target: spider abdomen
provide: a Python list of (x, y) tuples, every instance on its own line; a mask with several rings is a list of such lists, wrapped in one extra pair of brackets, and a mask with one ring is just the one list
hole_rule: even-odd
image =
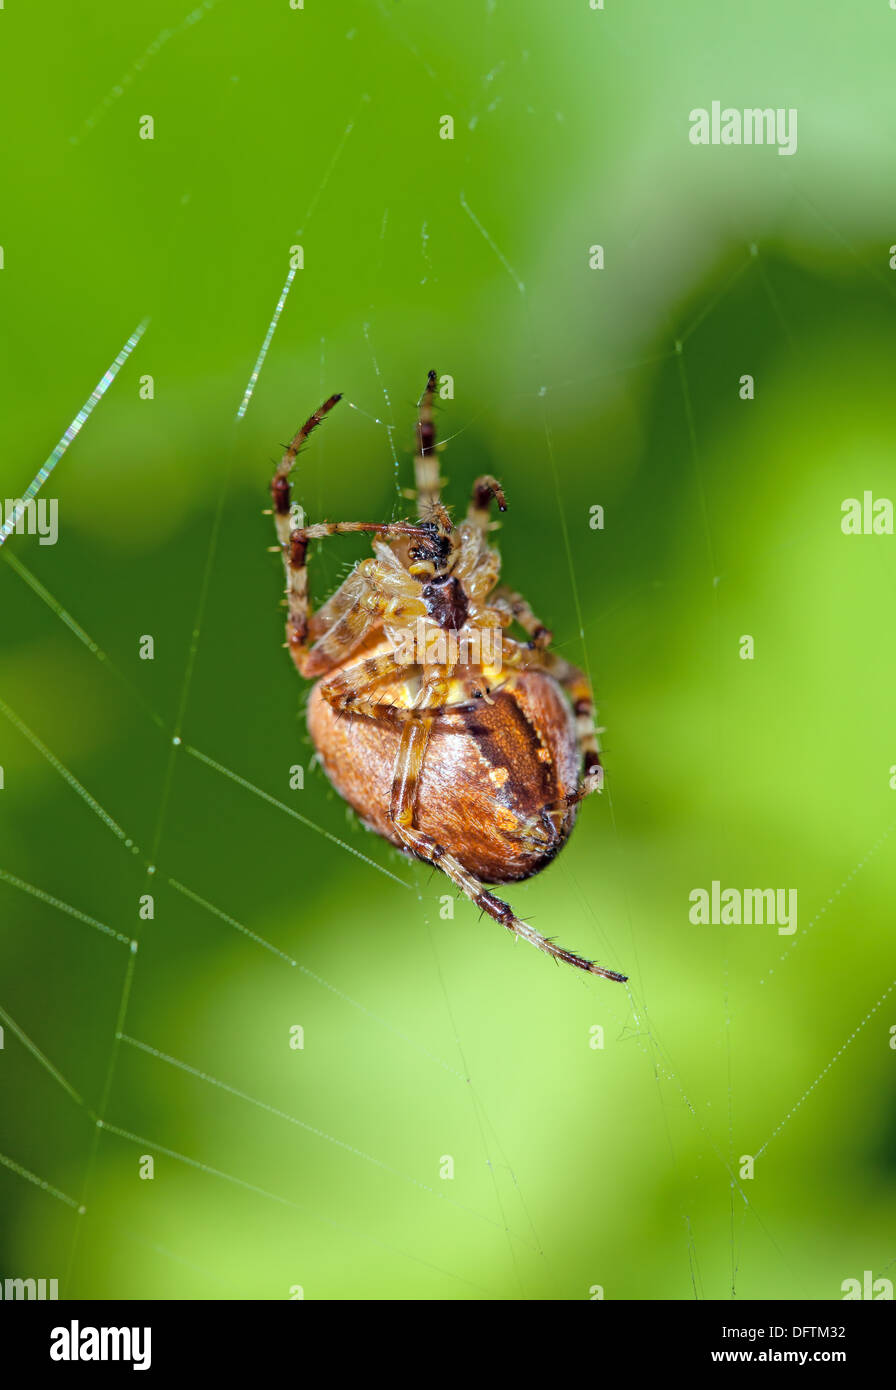
[[(563, 807), (564, 798), (574, 795), (581, 762), (572, 712), (556, 681), (542, 672), (520, 672), (488, 699), (477, 699), (437, 717), (417, 785), (415, 825), (470, 871), (487, 883), (513, 882), (531, 877), (550, 862), (568, 838), (574, 824), (577, 806)], [(319, 682), (313, 689), (308, 708), (308, 728), (331, 784), (369, 827), (396, 845), (402, 845), (389, 812), (402, 724), (385, 718), (336, 713), (321, 694)]]

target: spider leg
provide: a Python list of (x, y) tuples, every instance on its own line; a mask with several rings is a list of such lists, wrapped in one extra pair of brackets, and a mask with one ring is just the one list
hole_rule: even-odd
[(521, 594), (502, 585), (489, 598), (489, 606), (495, 606), (510, 614), (520, 625), (538, 649), (546, 649), (550, 644), (554, 636), (540, 621), (535, 615), (528, 602)]
[[(337, 713), (366, 716), (373, 719), (384, 718), (394, 723), (402, 724), (420, 719), (423, 709), (431, 720), (451, 710), (470, 705), (467, 697), (449, 701), (447, 697), (454, 668), (450, 665), (421, 667), (412, 645), (408, 647), (406, 658), (390, 652), (367, 658), (336, 672), (321, 684), (320, 694)], [(375, 687), (391, 677), (400, 676), (407, 680), (416, 678), (422, 669), (423, 675), (420, 690), (409, 705), (401, 705), (373, 694)]]
[[(379, 603), (377, 579), (382, 590), (397, 599), (400, 585), (396, 572), (383, 560), (367, 562), (368, 569), (359, 565), (328, 603), (326, 620), (314, 627), (310, 611), (307, 575), (307, 547), (310, 540), (341, 534), (364, 532), (389, 540), (401, 537), (427, 538), (427, 532), (408, 523), (325, 522), (301, 527), (293, 526), (290, 474), (302, 444), (341, 398), (334, 394), (304, 424), (287, 447), (271, 483), (276, 534), (284, 562), (288, 613), (287, 624), (287, 645), (296, 664), (303, 675), (319, 674), (343, 658), (363, 637), (375, 619), (382, 616), (387, 605)], [(321, 638), (309, 648), (308, 636)], [(411, 601), (414, 593), (409, 589), (404, 597)]]
[(602, 789), (603, 775), (595, 723), (595, 710), (593, 693), (588, 679), (583, 671), (552, 653), (542, 653), (545, 666), (567, 692), (572, 703), (576, 721), (577, 737), (583, 760), (584, 794)]
[(413, 678), (420, 667), (412, 661), (405, 662), (388, 652), (379, 656), (367, 658), (337, 672), (322, 683), (320, 693), (330, 706), (338, 713), (365, 715), (371, 718), (385, 717), (397, 722), (416, 718), (416, 711), (374, 696), (373, 691), (378, 684), (391, 677), (401, 676), (406, 679)]
[(594, 723), (595, 709), (591, 686), (584, 672), (554, 653), (525, 646), (505, 637), (503, 651), (504, 662), (507, 667), (539, 670), (551, 675), (565, 690), (571, 702), (576, 721), (577, 740), (583, 763), (583, 773), (576, 792), (556, 804), (545, 808), (546, 813), (561, 812), (593, 793), (603, 789), (603, 771), (597, 737), (598, 731)]
[(381, 565), (362, 563), (355, 567), (343, 582), (324, 604), (310, 615), (308, 633), (310, 638), (317, 639), (327, 633), (356, 605), (371, 581), (379, 591), (387, 590), (393, 595), (388, 607), (389, 620), (423, 616), (426, 607), (420, 596), (420, 584), (409, 575), (388, 545), (375, 538), (372, 546)]
[(500, 483), (490, 475), (481, 475), (474, 483), (467, 515), (457, 532), (459, 541), (458, 551), (452, 572), (463, 581), (469, 597), (476, 603), (481, 603), (496, 585), (500, 574), (500, 558), (497, 551), (488, 546), (489, 518), (489, 506), (492, 499), (496, 500), (501, 511), (506, 510), (506, 502)]
[(287, 446), (270, 485), (274, 504), (275, 525), (280, 546), (285, 549), (288, 543), (290, 530), (291, 485), (289, 476), (300, 448), (309, 436), (341, 398), (341, 393), (337, 393), (327, 399), (306, 421)]
[(494, 498), (501, 512), (506, 511), (506, 502), (503, 490), (499, 482), (490, 475), (482, 475), (474, 481), (466, 521), (474, 526), (484, 535), (488, 531), (490, 522), (490, 503)]
[(437, 382), (437, 373), (432, 369), (428, 374), (426, 386), (418, 404), (418, 417), (416, 429), (417, 451), (414, 462), (418, 507), (418, 515), (422, 518), (428, 518), (439, 503), (441, 483), (436, 446), (436, 436), (433, 406)]
[[(403, 535), (412, 529), (401, 523), (383, 526), (364, 523), (325, 523), (293, 530), (284, 556), (287, 584), (287, 645), (302, 676), (319, 675), (341, 661), (359, 644), (375, 622), (380, 621), (392, 610), (397, 615), (424, 614), (426, 605), (417, 597), (420, 589), (408, 580), (402, 581), (393, 568), (381, 560), (367, 560), (358, 565), (329, 602), (326, 625), (311, 621), (307, 584), (307, 538), (353, 531), (373, 531), (386, 535)], [(318, 639), (309, 647), (309, 635)]]
[(421, 715), (407, 722), (404, 726), (394, 771), (390, 815), (397, 834), (407, 849), (416, 857), (439, 868), (472, 902), (516, 936), (530, 943), (555, 959), (609, 979), (624, 982), (627, 977), (604, 968), (557, 945), (517, 917), (508, 904), (486, 889), (483, 883), (432, 837), (417, 829), (414, 824), (414, 810), (418, 783), (433, 725), (432, 715)]
[[(309, 678), (321, 675), (342, 664), (374, 629), (397, 619), (423, 616), (426, 605), (419, 596), (419, 587), (408, 577), (381, 560), (371, 559), (359, 563), (325, 607), (327, 615), (324, 623), (317, 614), (306, 629), (314, 641), (310, 647), (306, 640), (291, 643), (293, 658), (303, 676)], [(408, 654), (404, 667), (413, 663), (413, 653)]]

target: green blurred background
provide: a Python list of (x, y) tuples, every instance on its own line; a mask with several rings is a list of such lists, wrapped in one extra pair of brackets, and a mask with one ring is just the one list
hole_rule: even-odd
[[(253, 3), (51, 6), (8, 1), (0, 17), (0, 78), (9, 136), (2, 151), (0, 497), (19, 496), (138, 321), (151, 317), (144, 339), (44, 489), (61, 508), (58, 545), (13, 535), (0, 556), (2, 630), (1, 717), (0, 986), (0, 1276), (58, 1277), (71, 1297), (187, 1298), (498, 1298), (839, 1298), (842, 1280), (896, 1269), (896, 994), (893, 990), (894, 537), (841, 534), (843, 498), (894, 495), (893, 69), (896, 17), (883, 0), (868, 6), (567, 3)], [(277, 448), (327, 393), (347, 397), (303, 456), (300, 493), (310, 518), (385, 519), (406, 510), (415, 401), (431, 365), (455, 381), (439, 413), (449, 500), (460, 509), (477, 472), (498, 472), (510, 499), (500, 538), (506, 573), (556, 633), (558, 650), (592, 670), (604, 726), (607, 793), (586, 805), (571, 844), (546, 873), (507, 896), (541, 930), (631, 975), (631, 990), (555, 967), (459, 901), (451, 921), (439, 915), (448, 885), (357, 827), (310, 760), (302, 685), (282, 647), (281, 577), (264, 506)], [(797, 107), (799, 152), (691, 146), (688, 112), (717, 100), (734, 107)], [(798, 888), (800, 932), (690, 924), (688, 893), (711, 884)], [(234, 419), (297, 244), (305, 251), (245, 418)], [(312, 555), (313, 591), (322, 600), (365, 546), (330, 540)], [(139, 952), (10, 881), (10, 875), (140, 943)], [(53, 755), (140, 849), (132, 854), (47, 755)], [(137, 659), (142, 635), (154, 636), (155, 660)], [(262, 799), (192, 749), (281, 803)]]

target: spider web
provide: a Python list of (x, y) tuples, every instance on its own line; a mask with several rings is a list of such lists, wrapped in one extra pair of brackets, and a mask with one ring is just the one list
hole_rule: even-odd
[[(115, 993), (114, 1023), (107, 1035), (98, 1033), (93, 1088), (75, 1086), (62, 1060), (43, 1039), (38, 1020), (26, 1026), (8, 998), (0, 998), (0, 1019), (6, 1032), (7, 1061), (14, 1063), (24, 1088), (36, 1070), (49, 1079), (62, 1115), (80, 1112), (79, 1120), (60, 1119), (60, 1130), (79, 1124), (88, 1138), (78, 1183), (67, 1190), (44, 1175), (57, 1173), (52, 1161), (24, 1160), (15, 1126), (9, 1128), (0, 1161), (11, 1176), (10, 1201), (17, 1206), (19, 1187), (39, 1187), (42, 1200), (58, 1204), (66, 1214), (44, 1243), (55, 1261), (65, 1260), (63, 1291), (75, 1297), (83, 1287), (79, 1274), (86, 1251), (114, 1245), (112, 1264), (121, 1278), (120, 1247), (124, 1244), (175, 1269), (190, 1271), (192, 1296), (238, 1295), (246, 1291), (234, 1274), (217, 1269), (210, 1237), (208, 1259), (185, 1238), (178, 1244), (176, 1223), (161, 1241), (138, 1210), (139, 1200), (114, 1187), (114, 1170), (134, 1169), (141, 1154), (153, 1155), (160, 1170), (181, 1173), (179, 1195), (192, 1194), (206, 1211), (226, 1206), (249, 1249), (252, 1241), (246, 1232), (257, 1220), (260, 1244), (270, 1240), (278, 1222), (287, 1220), (300, 1245), (308, 1228), (322, 1227), (367, 1269), (388, 1258), (400, 1296), (412, 1296), (420, 1278), (433, 1293), (461, 1297), (589, 1296), (587, 1284), (579, 1288), (556, 1264), (556, 1250), (569, 1248), (536, 1180), (520, 1171), (520, 1127), (537, 1113), (523, 1095), (511, 1108), (500, 1094), (501, 1070), (489, 1071), (476, 1035), (475, 1008), (485, 995), (481, 986), (467, 994), (464, 981), (445, 962), (445, 934), (454, 932), (473, 910), (461, 902), (450, 922), (440, 919), (441, 887), (424, 867), (401, 860), (384, 846), (350, 829), (339, 835), (302, 800), (300, 809), (247, 775), (242, 764), (202, 738), (206, 712), (195, 697), (197, 668), (209, 643), (208, 629), (222, 620), (214, 581), (231, 552), (221, 541), (229, 521), (235, 468), (244, 464), (242, 433), (267, 366), (276, 359), (279, 325), (288, 323), (297, 274), (291, 269), (272, 298), (272, 312), (266, 327), (260, 322), (258, 352), (247, 344), (246, 363), (251, 365), (242, 394), (234, 398), (232, 427), (207, 514), (198, 575), (188, 602), (190, 616), (173, 716), (165, 716), (142, 687), (91, 635), (94, 619), (77, 594), (61, 597), (40, 578), (40, 553), (33, 541), (8, 535), (2, 549), (5, 608), (28, 599), (43, 606), (64, 629), (63, 640), (81, 644), (130, 708), (138, 711), (156, 740), (154, 757), (163, 759), (158, 792), (148, 813), (134, 803), (132, 816), (105, 802), (65, 749), (46, 732), (39, 703), (33, 714), (3, 690), (0, 707), (11, 732), (9, 746), (31, 749), (31, 768), (42, 763), (58, 782), (58, 798), (75, 796), (77, 814), (94, 820), (107, 835), (101, 861), (110, 878), (139, 866), (139, 883), (127, 878), (129, 896), (153, 894), (158, 917), (174, 901), (190, 914), (181, 920), (205, 925), (213, 942), (226, 942), (256, 990), (293, 991), (299, 1013), (311, 1008), (319, 1026), (335, 1033), (351, 1018), (365, 1046), (377, 1060), (398, 1057), (397, 1070), (406, 1076), (406, 1104), (430, 1092), (436, 1099), (427, 1117), (435, 1120), (446, 1095), (451, 1097), (449, 1113), (457, 1135), (461, 1111), (467, 1116), (464, 1158), (485, 1176), (461, 1199), (451, 1182), (440, 1179), (438, 1154), (422, 1164), (409, 1145), (407, 1162), (396, 1161), (390, 1143), (378, 1148), (357, 1138), (353, 1107), (359, 1098), (354, 1084), (339, 1092), (339, 1052), (334, 1046), (335, 1105), (318, 1107), (314, 1085), (299, 1106), (281, 1103), (282, 1077), (256, 1056), (245, 1067), (258, 1084), (245, 1085), (231, 1048), (223, 1048), (218, 1065), (212, 1045), (206, 1054), (182, 1027), (172, 1026), (171, 1036), (143, 1035), (134, 1019), (135, 990), (144, 977), (143, 956), (149, 951), (153, 973), (144, 989), (153, 994), (171, 985), (174, 973), (184, 971), (196, 996), (201, 995), (208, 955), (192, 946), (178, 962), (170, 938), (153, 948), (152, 922), (131, 915), (125, 930), (123, 912), (107, 922), (93, 902), (69, 900), (43, 882), (32, 882), (17, 872), (15, 861), (0, 866), (9, 913), (19, 897), (33, 905), (33, 921), (42, 924), (61, 916), (108, 958), (114, 953), (121, 982)], [(868, 1068), (868, 1060), (861, 1050), (896, 981), (870, 980), (866, 1007), (857, 1013), (847, 1033), (824, 1031), (813, 1057), (807, 1057), (790, 1106), (748, 1137), (736, 1109), (735, 1062), (743, 1065), (750, 1055), (732, 1003), (742, 988), (744, 963), (733, 950), (717, 948), (725, 1067), (721, 1090), (723, 1121), (705, 1113), (719, 1093), (707, 1094), (707, 1075), (692, 1079), (693, 1068), (679, 1062), (680, 1028), (675, 1026), (676, 1044), (666, 1044), (669, 1005), (646, 961), (656, 946), (655, 924), (646, 919), (636, 883), (638, 873), (615, 790), (624, 777), (624, 765), (616, 772), (611, 741), (606, 751), (608, 773), (605, 800), (611, 862), (618, 866), (614, 897), (618, 910), (595, 906), (592, 884), (580, 878), (588, 863), (567, 852), (550, 872), (563, 878), (567, 897), (577, 903), (596, 944), (592, 953), (605, 964), (627, 966), (632, 978), (626, 990), (603, 989), (597, 997), (590, 981), (556, 975), (545, 966), (535, 986), (521, 985), (529, 1008), (543, 990), (562, 989), (583, 1028), (593, 1019), (606, 1027), (608, 1051), (616, 1055), (615, 1096), (622, 1077), (666, 1144), (663, 1161), (675, 1186), (680, 1222), (679, 1265), (672, 1273), (678, 1297), (738, 1296), (745, 1247), (754, 1260), (771, 1261), (789, 1277), (793, 1252), (775, 1234), (752, 1184), (739, 1175), (740, 1152), (749, 1152), (757, 1162), (801, 1122), (817, 1092), (842, 1070)], [(566, 579), (573, 620), (560, 635), (557, 649), (582, 664), (594, 684), (601, 652), (593, 636), (607, 615), (586, 601), (592, 577), (570, 533), (573, 520), (565, 478), (566, 458), (556, 439), (571, 392), (592, 389), (605, 378), (631, 378), (644, 391), (671, 377), (677, 390), (679, 445), (692, 473), (682, 485), (692, 488), (699, 508), (705, 560), (704, 581), (715, 624), (719, 625), (725, 580), (732, 577), (718, 552), (701, 451), (703, 411), (690, 365), (690, 345), (744, 286), (766, 304), (769, 316), (795, 356), (806, 349), (778, 294), (761, 245), (744, 238), (742, 257), (681, 328), (670, 323), (665, 347), (621, 366), (605, 365), (574, 380), (551, 382), (549, 365), (541, 360), (533, 311), (533, 294), (517, 270), (471, 195), (460, 185), (456, 191), (456, 224), (467, 228), (469, 258), (491, 258), (505, 275), (506, 293), (516, 301), (517, 324), (529, 357), (531, 382), (510, 397), (537, 427), (536, 453), (546, 478), (545, 527), (551, 531)], [(388, 890), (390, 898), (412, 896), (428, 953), (417, 957), (429, 1009), (442, 1011), (439, 1026), (428, 1025), (426, 1010), (410, 1026), (398, 1010), (391, 1011), (379, 979), (372, 997), (356, 987), (357, 972), (332, 978), (307, 963), (300, 932), (283, 930), (275, 940), (260, 924), (271, 917), (260, 904), (273, 881), (269, 864), (249, 866), (245, 900), (259, 907), (252, 913), (215, 894), (214, 855), (236, 853), (236, 837), (227, 824), (214, 836), (213, 851), (179, 853), (178, 836), (184, 832), (179, 800), (192, 807), (203, 800), (210, 808), (227, 794), (244, 818), (256, 812), (269, 817), (273, 835), (291, 845), (300, 858), (299, 885), (313, 872), (315, 843), (322, 839), (340, 855), (362, 864), (372, 900)], [(393, 516), (405, 510), (402, 488), (410, 481), (406, 449), (413, 404), (390, 376), (380, 354), (376, 297), (358, 333), (370, 365), (371, 393), (365, 399), (351, 391), (347, 405), (369, 430), (372, 457), (392, 469), (394, 488)], [(837, 901), (848, 897), (856, 880), (892, 848), (893, 821), (864, 846), (845, 874), (811, 886), (814, 910), (796, 936), (782, 945), (773, 964), (756, 969), (749, 960), (750, 982), (778, 991), (777, 1006), (781, 1010), (793, 959), (812, 947)], [(285, 1186), (270, 1150), (281, 1152), (295, 1131), (340, 1167), (333, 1188), (304, 1190), (304, 1184)], [(456, 477), (463, 472), (460, 440), (492, 435), (497, 449), (503, 416), (494, 405), (482, 399), (472, 408), (454, 406), (441, 412)], [(328, 193), (339, 181), (342, 158), (359, 123), (371, 118), (364, 100), (344, 126), (310, 198), (303, 221), (285, 232), (299, 239), (325, 208)], [(701, 1256), (704, 1241), (713, 1248), (697, 1183), (712, 1193), (712, 1208), (728, 1229), (725, 1274)], [(537, 905), (536, 924), (567, 942), (567, 922), (550, 922), (550, 895), (540, 882), (511, 897), (522, 916), (530, 899)], [(423, 284), (437, 277), (436, 212), (427, 210), (420, 223), (420, 279)], [(482, 99), (469, 113), (467, 124), (472, 131), (500, 105), (498, 63), (482, 77)], [(336, 583), (343, 563), (321, 546), (311, 562), (315, 583)], [(338, 447), (326, 438), (315, 446), (318, 468), (308, 483), (321, 515), (324, 467)], [(593, 1239), (584, 1259), (595, 1284), (607, 1284), (609, 1297), (619, 1270), (603, 1268), (600, 1251)], [(569, 1075), (583, 1082), (582, 1060), (594, 1060), (581, 1036), (565, 1042)], [(391, 210), (383, 206), (372, 281), (376, 290), (388, 243)], [(233, 1147), (234, 1164), (216, 1158), (215, 1140), (232, 1127), (243, 1127), (246, 1137)], [(94, 391), (63, 436), (66, 450), (101, 398)], [(393, 1218), (396, 1203), (409, 1214), (396, 1232), (371, 1209), (380, 1195)], [(441, 1222), (424, 1242), (413, 1240), (413, 1224), (437, 1207)], [(185, 1087), (170, 1112), (154, 1100), (155, 1087), (170, 1084)], [(590, 1079), (582, 1103), (597, 1116), (606, 1084)], [(320, 336), (321, 399), (331, 388), (327, 381), (331, 344)], [(403, 32), (393, 32), (430, 76), (436, 76), (428, 60)], [(623, 1149), (637, 1141), (616, 1118), (614, 1139)], [(618, 592), (609, 608), (630, 605), (640, 599), (637, 592)], [(215, 1117), (206, 1132), (188, 1119), (191, 1104), (204, 1119)], [(685, 1174), (695, 1147), (700, 1159), (697, 1181)], [(556, 1167), (562, 1173), (570, 1160), (561, 1135)], [(289, 1281), (270, 1281), (284, 1298), (290, 1285), (302, 1282), (297, 1272)], [(585, 807), (576, 839), (589, 836), (589, 807)], [(35, 496), (50, 474), (45, 466), (35, 477)], [(528, 580), (520, 586), (540, 609), (539, 597)], [(655, 1297), (649, 1277), (634, 1296)], [(139, 1266), (128, 1287), (132, 1295), (142, 1287)], [(551, 1082), (543, 1082), (537, 1094), (542, 1105), (550, 1094)], [(339, 1123), (320, 1124), (315, 1117), (321, 1108)], [(97, 117), (90, 117), (78, 138), (83, 140), (94, 129)], [(873, 1251), (867, 1258), (884, 1269), (883, 1251)], [(443, 1146), (450, 1156), (456, 1145), (448, 1135)], [(136, 370), (121, 361), (123, 380)], [(889, 291), (888, 285), (874, 278), (874, 289)], [(107, 100), (97, 111), (105, 114), (115, 104)], [(353, 1197), (355, 1183), (363, 1185), (360, 1200)], [(303, 991), (297, 995), (291, 979), (301, 980)], [(507, 986), (491, 979), (490, 992)], [(14, 997), (15, 972), (8, 977)], [(368, 1119), (363, 1132), (376, 1132)], [(228, 1199), (209, 1194), (227, 1190)], [(128, 870), (116, 867), (124, 856)], [(498, 931), (485, 923), (480, 931)]]

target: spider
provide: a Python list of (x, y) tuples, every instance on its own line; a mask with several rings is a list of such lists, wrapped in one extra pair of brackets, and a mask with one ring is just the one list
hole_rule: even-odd
[[(499, 585), (500, 557), (489, 543), (491, 502), (506, 511), (503, 489), (491, 475), (476, 479), (466, 518), (456, 526), (442, 503), (433, 409), (438, 377), (431, 371), (418, 406), (415, 469), (418, 522), (326, 522), (301, 526), (292, 506), (291, 473), (301, 446), (342, 397), (333, 395), (309, 418), (289, 443), (271, 482), (276, 534), (286, 573), (287, 646), (302, 677), (316, 680), (308, 704), (308, 729), (329, 781), (368, 827), (411, 856), (437, 867), (477, 906), (511, 932), (558, 960), (618, 982), (626, 977), (583, 958), (537, 932), (485, 886), (526, 880), (551, 862), (571, 834), (581, 800), (603, 786), (591, 688), (583, 672), (548, 650), (552, 639), (521, 594)], [(324, 605), (312, 614), (308, 591), (307, 546), (311, 540), (354, 532), (372, 533), (373, 557), (359, 562)], [(505, 631), (515, 621), (529, 641), (514, 640)]]

